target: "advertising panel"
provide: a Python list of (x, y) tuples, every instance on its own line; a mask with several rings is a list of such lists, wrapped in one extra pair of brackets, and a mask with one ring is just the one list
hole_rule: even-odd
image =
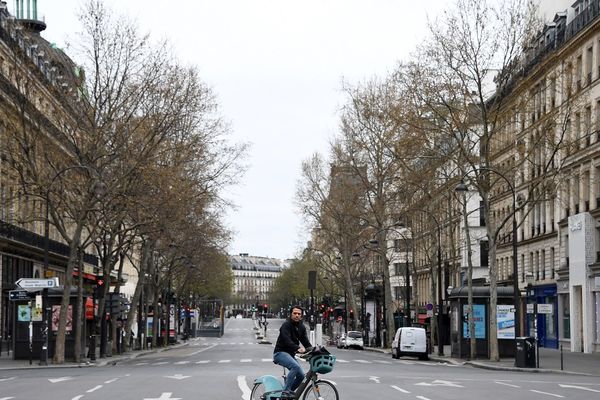
[(515, 339), (515, 324), (514, 305), (497, 305), (497, 335), (498, 339)]
[[(485, 339), (486, 335), (485, 305), (479, 304), (473, 304), (473, 316), (475, 323), (475, 335), (476, 339)], [(468, 320), (466, 317), (463, 322), (463, 338), (470, 338), (468, 326)], [(463, 305), (463, 315), (468, 315), (468, 305)]]

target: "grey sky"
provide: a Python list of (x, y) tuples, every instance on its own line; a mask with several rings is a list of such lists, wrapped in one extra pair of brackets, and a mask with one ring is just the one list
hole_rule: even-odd
[[(296, 182), (300, 173), (300, 162), (316, 151), (327, 153), (328, 141), (337, 129), (337, 111), (343, 100), (340, 90), (342, 79), (354, 83), (371, 77), (384, 75), (409, 54), (425, 35), (427, 15), (432, 16), (452, 2), (448, 0), (411, 1), (405, 0), (212, 0), (163, 1), (153, 0), (106, 0), (108, 4), (138, 20), (142, 28), (156, 38), (169, 38), (182, 62), (197, 65), (204, 81), (212, 87), (220, 100), (222, 115), (231, 123), (233, 140), (250, 142), (249, 167), (241, 185), (226, 193), (240, 208), (226, 216), (226, 221), (235, 234), (229, 252), (284, 258), (293, 257), (308, 239), (293, 204)], [(78, 24), (75, 14), (80, 0), (38, 0), (38, 9), (49, 27), (42, 35), (62, 47), (66, 38), (77, 33)], [(545, 0), (551, 3), (561, 3), (565, 0)], [(8, 0), (9, 9), (13, 12), (13, 1)]]

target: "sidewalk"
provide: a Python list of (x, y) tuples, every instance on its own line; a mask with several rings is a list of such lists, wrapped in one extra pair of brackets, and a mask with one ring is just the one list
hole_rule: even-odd
[(104, 366), (114, 364), (120, 361), (132, 359), (148, 354), (161, 352), (185, 346), (191, 341), (198, 340), (193, 338), (186, 341), (181, 341), (166, 347), (161, 347), (151, 350), (136, 350), (121, 354), (114, 354), (110, 357), (98, 358), (99, 351), (97, 349), (97, 353), (96, 361), (92, 362), (86, 358), (82, 363), (68, 362), (58, 365), (52, 364), (52, 359), (48, 360), (48, 365), (39, 365), (39, 359), (33, 359), (31, 365), (28, 360), (12, 360), (12, 352), (9, 356), (5, 351), (0, 356), (0, 370), (29, 369), (58, 368), (80, 368)]
[[(539, 359), (539, 368), (518, 368), (514, 366), (514, 358), (504, 358), (497, 362), (481, 359), (469, 361), (470, 360), (455, 358), (451, 357), (451, 347), (448, 345), (444, 347), (444, 356), (437, 356), (437, 346), (434, 346), (434, 351), (429, 356), (431, 360), (460, 364), (470, 365), (474, 367), (497, 370), (514, 371), (575, 374), (600, 376), (600, 353), (574, 353), (563, 349), (562, 356), (562, 371), (561, 368), (561, 353), (560, 349), (556, 349), (540, 348)], [(391, 354), (390, 349), (375, 348), (365, 347), (365, 350), (381, 352)]]

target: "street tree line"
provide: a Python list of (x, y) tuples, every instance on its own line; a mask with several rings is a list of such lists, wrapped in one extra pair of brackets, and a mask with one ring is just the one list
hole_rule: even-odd
[[(544, 28), (532, 3), (525, 0), (501, 1), (457, 0), (437, 19), (429, 22), (429, 33), (408, 59), (401, 62), (388, 75), (345, 86), (346, 100), (340, 114), (339, 133), (333, 138), (327, 155), (316, 154), (303, 163), (297, 190), (297, 204), (312, 234), (311, 247), (337, 260), (333, 268), (327, 269), (319, 262), (313, 268), (333, 277), (353, 305), (357, 303), (357, 278), (371, 274), (378, 275), (385, 286), (386, 332), (394, 332), (394, 314), (399, 308), (392, 297), (390, 267), (398, 250), (394, 238), (411, 244), (410, 276), (413, 303), (429, 296), (437, 302), (435, 294), (441, 284), (435, 253), (443, 246), (445, 261), (468, 271), (469, 309), (473, 306), (472, 260), (468, 257), (462, 266), (460, 254), (472, 254), (468, 228), (462, 235), (457, 227), (468, 227), (467, 197), (462, 198), (454, 190), (462, 180), (481, 201), (480, 211), (485, 222), (485, 238), (489, 247), (489, 259), (486, 274), (490, 290), (490, 359), (499, 360), (496, 319), (498, 275), (497, 250), (510, 234), (513, 215), (517, 212), (519, 226), (542, 205), (559, 197), (565, 160), (581, 139), (570, 126), (572, 114), (585, 100), (566, 95), (570, 88), (567, 73), (558, 67), (551, 73), (552, 79), (540, 79), (541, 74), (529, 76), (523, 71), (530, 71), (532, 42), (539, 40)], [(429, 276), (431, 293), (419, 293), (415, 284), (424, 273)], [(475, 358), (474, 323), (470, 322), (471, 354)], [(531, 80), (540, 80), (533, 91), (526, 90)]]
[[(156, 42), (148, 35), (140, 32), (135, 21), (115, 14), (100, 1), (90, 0), (80, 10), (81, 33), (70, 46), (71, 58), (65, 57), (61, 66), (66, 82), (61, 93), (45, 88), (38, 77), (23, 65), (19, 54), (15, 54), (15, 86), (20, 94), (14, 104), (14, 115), (4, 133), (4, 153), (18, 197), (37, 205), (23, 219), (42, 221), (46, 208), (52, 236), (69, 244), (69, 256), (64, 275), (63, 294), (54, 355), (54, 363), (64, 363), (67, 310), (72, 286), (79, 290), (79, 311), (82, 307), (82, 280), (73, 281), (75, 270), (82, 276), (82, 252), (98, 254), (100, 273), (106, 281), (116, 274), (115, 292), (123, 280), (124, 263), (136, 269), (137, 281), (125, 329), (127, 346), (140, 296), (158, 310), (158, 301), (170, 291), (185, 299), (226, 297), (230, 294), (231, 278), (225, 250), (231, 235), (222, 222), (223, 210), (232, 205), (222, 196), (224, 188), (237, 182), (244, 169), (243, 160), (247, 145), (230, 142), (228, 125), (220, 116), (216, 96), (201, 78), (196, 68), (179, 63), (166, 41)], [(106, 283), (99, 294), (99, 315), (103, 315), (110, 285)], [(35, 109), (40, 93), (49, 97), (44, 107)], [(80, 311), (76, 327), (81, 335), (83, 320)]]

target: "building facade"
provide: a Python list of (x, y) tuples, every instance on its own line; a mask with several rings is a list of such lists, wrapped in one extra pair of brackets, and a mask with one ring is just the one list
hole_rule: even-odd
[(240, 314), (244, 316), (250, 316), (254, 307), (269, 304), (269, 300), (275, 280), (279, 277), (285, 267), (285, 263), (279, 259), (256, 256), (252, 256), (246, 253), (241, 253), (238, 255), (230, 255), (229, 258), (231, 268), (233, 275), (233, 288), (231, 304), (226, 306), (226, 315), (230, 316)]

